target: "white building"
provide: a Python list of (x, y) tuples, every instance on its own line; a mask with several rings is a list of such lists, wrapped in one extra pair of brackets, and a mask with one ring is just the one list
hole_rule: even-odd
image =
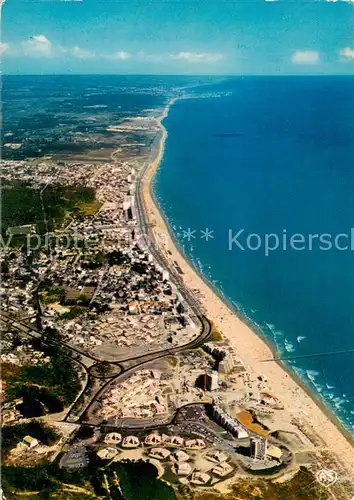
[(162, 439), (160, 435), (156, 433), (152, 433), (148, 435), (147, 435), (144, 441), (144, 443), (148, 445), (157, 444), (161, 443)]
[(162, 460), (167, 458), (170, 454), (170, 451), (165, 448), (160, 448), (160, 447), (158, 448), (153, 448), (149, 451), (149, 455), (150, 457)]
[(221, 463), (212, 469), (212, 473), (220, 477), (224, 477), (231, 473), (234, 469), (231, 465), (226, 462), (223, 462)]
[(184, 440), (182, 437), (178, 436), (168, 436), (165, 441), (170, 444), (174, 445), (181, 446), (184, 444)]
[(213, 406), (213, 415), (215, 419), (219, 424), (221, 426), (240, 439), (243, 438), (247, 438), (249, 435), (246, 429), (237, 421), (236, 421), (219, 406)]
[(206, 374), (206, 386), (207, 390), (212, 391), (217, 390), (219, 385), (218, 378), (218, 374), (217, 372), (214, 372)]
[(190, 458), (188, 454), (181, 450), (177, 450), (173, 455), (174, 459), (179, 462), (185, 462), (189, 460)]
[(222, 463), (227, 461), (229, 457), (224, 453), (218, 450), (214, 449), (212, 449), (205, 455), (207, 459), (213, 462)]
[(233, 370), (234, 366), (232, 355), (228, 353), (226, 353), (226, 354), (222, 360), (220, 362), (218, 366), (218, 371), (221, 373), (227, 374)]
[(187, 448), (194, 449), (201, 449), (205, 447), (205, 442), (201, 439), (191, 439), (185, 441), (185, 445)]
[(240, 426), (236, 428), (235, 427), (234, 435), (239, 439), (244, 439), (249, 437), (249, 435), (247, 431), (243, 428)]
[(116, 448), (108, 447), (106, 448), (102, 448), (97, 451), (97, 455), (100, 458), (104, 460), (109, 460), (113, 458), (117, 455), (118, 451)]
[(126, 436), (125, 438), (124, 436), (122, 443), (122, 447), (127, 448), (134, 448), (138, 447), (140, 443), (139, 439), (135, 436)]
[(174, 470), (177, 475), (183, 476), (187, 476), (192, 472), (192, 468), (191, 467), (188, 463), (184, 462), (180, 463), (176, 463), (174, 466)]
[(251, 438), (250, 447), (251, 457), (255, 459), (261, 460), (265, 460), (267, 453), (267, 440), (263, 438)]
[(209, 482), (211, 478), (207, 473), (199, 472), (194, 472), (192, 475), (191, 479), (191, 483), (199, 485), (203, 485)]
[(116, 432), (111, 432), (106, 435), (104, 439), (105, 443), (110, 444), (118, 444), (121, 442), (122, 438), (121, 434), (120, 434)]
[(32, 448), (36, 447), (39, 443), (39, 441), (35, 438), (32, 437), (28, 435), (23, 438), (23, 442), (28, 448)]

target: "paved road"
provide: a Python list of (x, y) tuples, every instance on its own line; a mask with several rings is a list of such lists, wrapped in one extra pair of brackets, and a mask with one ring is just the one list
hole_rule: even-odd
[[(127, 375), (133, 374), (136, 370), (153, 361), (170, 355), (174, 355), (187, 350), (199, 347), (203, 344), (210, 335), (211, 331), (211, 325), (207, 318), (203, 316), (199, 318), (201, 326), (201, 331), (198, 337), (185, 345), (173, 347), (145, 355), (145, 356), (135, 357), (136, 363), (124, 369), (124, 362), (121, 362), (122, 372), (116, 376), (108, 380), (95, 394), (85, 409), (82, 410), (81, 416), (81, 420), (85, 422), (84, 414), (89, 414), (92, 410), (97, 400), (107, 389), (110, 384), (122, 381), (127, 378)], [(134, 360), (132, 357), (129, 361)], [(69, 414), (67, 416), (68, 419)]]
[[(101, 395), (112, 382), (119, 382), (120, 378), (125, 378), (127, 374), (133, 373), (140, 367), (155, 360), (171, 355), (174, 355), (185, 350), (196, 348), (202, 345), (207, 339), (211, 332), (211, 324), (203, 315), (197, 319), (201, 329), (199, 336), (185, 345), (179, 346), (175, 346), (168, 349), (161, 349), (151, 353), (134, 357), (129, 357), (120, 362), (110, 362), (110, 364), (120, 368), (120, 373), (116, 375), (107, 378), (107, 382), (93, 396), (88, 404), (81, 412), (81, 416), (91, 409)], [(16, 328), (29, 336), (33, 338), (39, 338), (43, 335), (37, 329), (18, 319), (12, 317), (8, 312), (1, 311), (2, 320)], [(77, 354), (87, 359), (99, 363), (103, 361), (79, 350), (63, 341), (56, 339), (50, 340), (49, 338), (47, 342), (57, 343), (68, 349), (73, 358), (81, 364), (88, 373), (88, 377), (85, 389), (80, 393), (81, 398), (89, 384), (89, 380), (92, 375), (87, 369), (86, 365), (77, 359)], [(71, 416), (71, 408), (64, 419), (66, 422)], [(129, 367), (125, 367), (123, 363), (129, 361)], [(136, 362), (131, 364), (132, 360)]]
[[(43, 332), (38, 331), (38, 329), (27, 323), (24, 320), (16, 318), (4, 311), (1, 311), (1, 317), (3, 321), (26, 334), (31, 337), (36, 338), (43, 337)], [(46, 337), (46, 342), (51, 343), (55, 343), (59, 344), (63, 346), (76, 355), (80, 355), (84, 358), (87, 358), (95, 362), (102, 362), (102, 360), (78, 349), (65, 342), (58, 339), (51, 339)]]
[[(164, 269), (168, 270), (171, 279), (177, 287), (179, 291), (190, 310), (192, 318), (201, 331), (198, 337), (184, 345), (160, 349), (144, 355), (128, 357), (118, 362), (111, 361), (109, 364), (121, 369), (120, 373), (111, 377), (107, 376), (107, 380), (103, 385), (93, 396), (88, 404), (81, 412), (80, 420), (83, 420), (83, 415), (88, 414), (96, 403), (97, 400), (104, 392), (111, 383), (116, 383), (146, 364), (158, 359), (171, 355), (177, 354), (186, 350), (196, 348), (200, 346), (207, 340), (211, 333), (211, 325), (208, 319), (202, 313), (199, 303), (191, 293), (184, 285), (176, 270), (159, 251), (152, 231), (150, 225), (146, 219), (142, 195), (141, 184), (143, 178), (146, 172), (147, 165), (142, 170), (137, 184), (136, 195), (137, 221), (143, 238), (145, 247), (153, 256), (158, 264)], [(41, 337), (42, 333), (32, 326), (20, 319), (15, 318), (6, 312), (2, 312), (2, 316), (3, 320), (30, 336), (36, 338)], [(83, 352), (67, 343), (58, 339), (54, 339), (50, 341), (60, 344), (70, 351), (75, 360), (79, 355), (96, 363), (102, 362), (102, 359), (93, 356)], [(83, 396), (92, 375), (87, 369), (85, 365), (81, 363), (86, 369), (88, 376), (85, 390), (80, 394), (79, 399)], [(71, 408), (67, 414), (64, 420), (68, 420), (71, 416)], [(128, 366), (124, 366), (125, 362), (129, 362)]]
[(142, 237), (145, 245), (148, 250), (153, 256), (158, 264), (169, 272), (171, 280), (174, 282), (182, 296), (187, 303), (194, 314), (197, 317), (202, 315), (202, 311), (199, 303), (189, 290), (185, 287), (181, 278), (174, 267), (170, 264), (163, 254), (158, 250), (158, 246), (155, 237), (151, 228), (151, 224), (147, 221), (141, 186), (149, 164), (146, 164), (141, 173), (137, 183), (135, 195), (136, 206), (136, 210), (138, 221), (138, 227), (140, 228)]

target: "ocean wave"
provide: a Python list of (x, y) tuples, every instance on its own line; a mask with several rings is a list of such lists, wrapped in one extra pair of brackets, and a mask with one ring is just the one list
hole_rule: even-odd
[(288, 353), (292, 353), (296, 350), (294, 346), (291, 342), (286, 339), (284, 341), (284, 345), (285, 349)]
[(269, 331), (270, 331), (276, 340), (277, 336), (279, 338), (284, 336), (284, 333), (281, 331), (276, 329), (275, 325), (274, 324), (265, 322), (265, 324)]
[(342, 409), (342, 405), (346, 403), (345, 399), (344, 399), (340, 397), (336, 397), (333, 399), (334, 405), (336, 408), (337, 409)]
[(296, 366), (295, 368), (294, 366), (294, 371), (296, 372), (299, 377), (303, 379), (306, 378), (307, 374), (306, 376), (306, 369), (304, 369), (298, 366)]
[(306, 372), (307, 378), (313, 382), (316, 380), (316, 376), (317, 377), (321, 374), (318, 371), (314, 370), (306, 370)]
[(285, 335), (281, 330), (277, 330), (275, 325), (272, 323), (265, 322), (260, 329), (266, 336), (268, 332), (268, 337), (271, 336), (271, 339), (275, 346), (279, 354), (283, 353), (284, 345), (283, 339)]
[(265, 323), (268, 328), (272, 331), (275, 329), (275, 325), (271, 323), (267, 323), (267, 322)]
[(241, 304), (238, 302), (230, 298), (228, 298), (228, 299), (236, 309), (238, 311), (245, 315), (247, 317), (248, 317), (246, 313), (243, 309)]
[[(201, 274), (203, 274), (203, 266), (199, 258), (198, 258), (192, 254), (189, 257), (192, 262), (195, 268), (196, 267), (198, 269)], [(190, 252), (192, 248), (192, 245), (190, 245), (188, 249)]]
[(311, 384), (327, 406), (331, 408), (334, 413), (341, 416), (341, 419), (349, 428), (352, 424), (352, 420), (349, 415), (354, 415), (354, 410), (350, 410), (347, 405), (352, 403), (345, 392), (340, 396), (334, 392), (335, 386), (329, 384), (325, 382), (322, 383), (318, 380), (321, 376), (320, 372), (315, 370), (305, 369), (298, 366), (293, 366), (292, 368), (302, 380), (309, 380)]
[(105, 108), (109, 107), (106, 105), (99, 104), (95, 105), (88, 105), (82, 107), (84, 108), (90, 109), (88, 108), (96, 109), (101, 108)]

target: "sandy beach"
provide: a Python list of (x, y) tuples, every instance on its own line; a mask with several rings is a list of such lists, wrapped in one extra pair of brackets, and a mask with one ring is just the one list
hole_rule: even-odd
[(151, 163), (145, 172), (142, 179), (142, 195), (146, 215), (151, 225), (151, 230), (156, 243), (163, 254), (170, 262), (176, 262), (183, 272), (182, 278), (186, 287), (196, 294), (209, 319), (213, 321), (223, 334), (235, 348), (249, 371), (266, 376), (271, 390), (281, 401), (288, 413), (311, 430), (323, 440), (325, 449), (334, 454), (343, 465), (350, 475), (354, 475), (354, 455), (353, 440), (330, 411), (319, 401), (312, 398), (310, 392), (298, 378), (295, 373), (290, 372), (277, 362), (263, 362), (273, 356), (273, 352), (267, 343), (236, 315), (213, 291), (198, 274), (179, 251), (170, 235), (164, 219), (154, 201), (151, 191), (151, 182), (163, 156), (167, 132), (162, 122), (177, 99), (172, 99), (163, 111), (158, 120), (161, 130), (161, 140), (156, 157)]

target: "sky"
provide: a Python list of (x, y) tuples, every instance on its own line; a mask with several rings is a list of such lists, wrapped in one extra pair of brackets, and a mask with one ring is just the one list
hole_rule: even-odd
[(354, 74), (354, 0), (271, 0), (68, 0), (6, 0), (2, 8), (1, 63), (3, 74), (252, 74)]

